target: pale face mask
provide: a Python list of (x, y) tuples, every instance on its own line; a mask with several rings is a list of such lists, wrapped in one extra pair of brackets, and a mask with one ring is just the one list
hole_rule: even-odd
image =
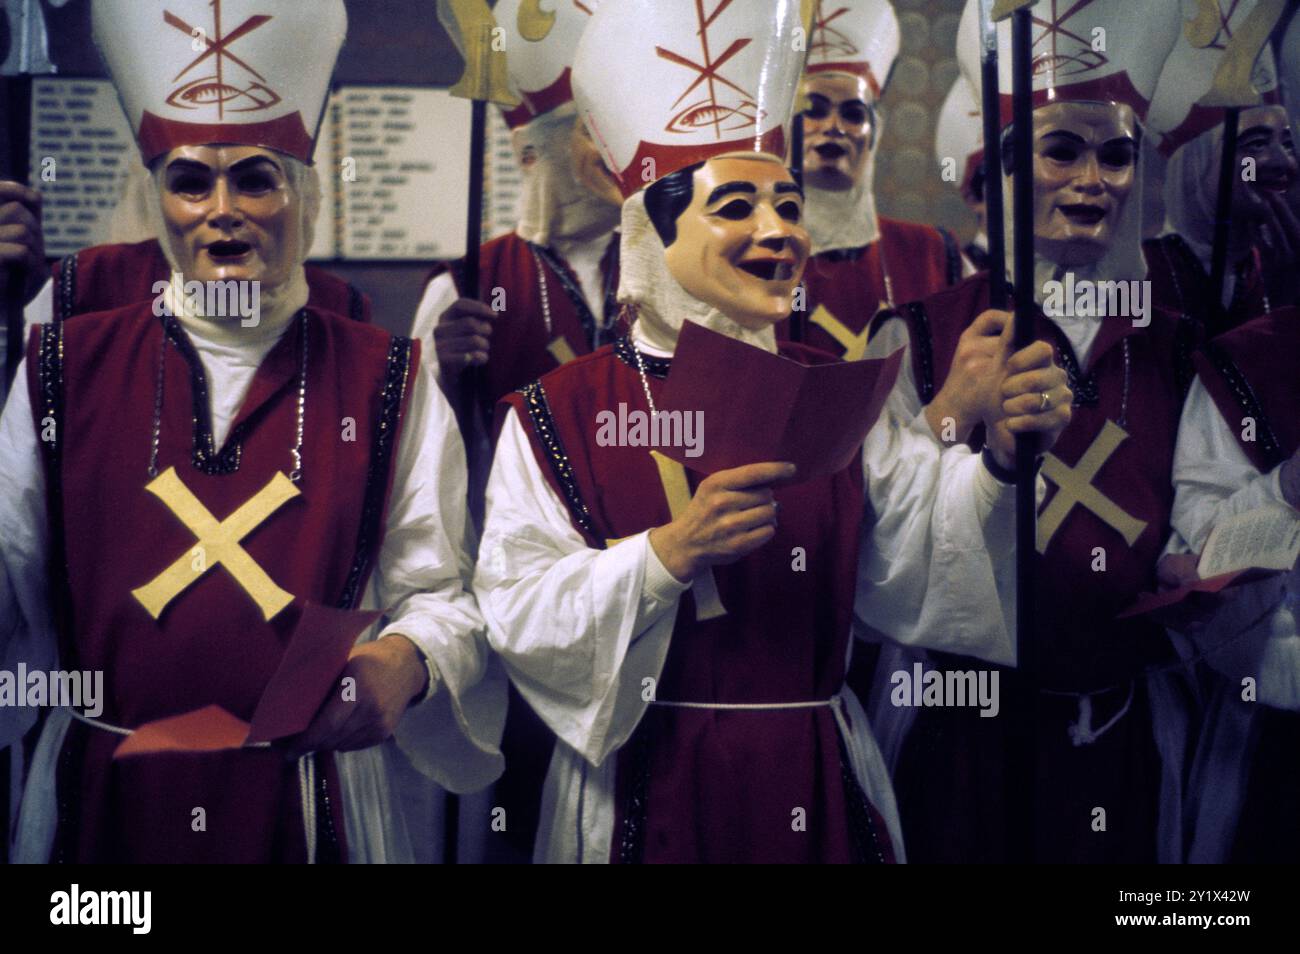
[(691, 295), (714, 308), (743, 327), (754, 331), (774, 324), (791, 314), (794, 294), (809, 256), (810, 237), (802, 225), (802, 195), (786, 168), (777, 160), (757, 157), (715, 157), (696, 169), (691, 203), (676, 221), (677, 237), (665, 251), (665, 261), (672, 276)]

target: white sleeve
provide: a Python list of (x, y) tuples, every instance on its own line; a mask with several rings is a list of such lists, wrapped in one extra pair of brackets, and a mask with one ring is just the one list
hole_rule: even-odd
[[(48, 278), (38, 294), (24, 309), (24, 324), (22, 342), (26, 343), (32, 325), (50, 323), (53, 318), (53, 281)], [(7, 337), (3, 323), (0, 321), (0, 368), (5, 367), (7, 351)], [(0, 381), (0, 403), (6, 396), (2, 381)]]
[(460, 297), (450, 270), (438, 275), (428, 282), (416, 310), (409, 335), (413, 339), (422, 341), (422, 362), (432, 373), (435, 381), (440, 382), (440, 372), (433, 332), (442, 313)]
[(485, 527), (473, 586), (489, 628), (489, 638), (520, 692), (560, 739), (597, 767), (626, 741), (640, 720), (652, 695), (644, 680), (658, 680), (669, 648), (678, 601), (687, 586), (674, 579), (662, 566), (649, 543), (647, 530), (602, 550), (590, 548), (571, 524), (565, 505), (547, 483), (516, 413), (512, 409), (505, 419), (488, 485)]
[(906, 320), (900, 315), (882, 323), (870, 339), (864, 356), (869, 359), (884, 359), (900, 348), (904, 349), (896, 382), (887, 400), (885, 411), (898, 420), (908, 422), (908, 426), (919, 435), (939, 442), (928, 422), (915, 379), (910, 354), (910, 328)]
[[(0, 670), (13, 673), (21, 662), (30, 670), (52, 671), (57, 668), (57, 641), (49, 606), (47, 567), (48, 531), (44, 475), (28, 394), (25, 360), (19, 367), (10, 397), (0, 418), (0, 484), (5, 490), (0, 496)], [(35, 722), (38, 710), (23, 706), (0, 706), (0, 748), (16, 743)]]
[(499, 745), (504, 722), (506, 701), (504, 676), (491, 657), (482, 618), (468, 589), (472, 568), (466, 549), (466, 473), (463, 447), (450, 406), (423, 367), (416, 376), (398, 451), (385, 533), (373, 580), (373, 605), (389, 611), (389, 621), (379, 637), (398, 633), (410, 639), (434, 666), (439, 678), (430, 695), (407, 710), (395, 733), (396, 741), (417, 768), (452, 792), (479, 790), (495, 779), (504, 767)]
[[(860, 628), (881, 634), (903, 645), (950, 651), (1006, 664), (1014, 662), (1015, 600), (1015, 538), (1014, 487), (997, 482), (977, 456), (963, 445), (945, 449), (888, 414), (881, 417), (864, 444), (863, 455), (869, 510), (864, 520), (855, 610)], [(1046, 489), (1040, 477), (1036, 486), (1040, 501)]]
[(1173, 527), (1195, 552), (1200, 553), (1216, 521), (1269, 504), (1287, 506), (1280, 487), (1280, 466), (1262, 475), (1244, 454), (1231, 428), (1241, 422), (1226, 422), (1199, 377), (1194, 380), (1184, 405), (1175, 451), (1172, 475), (1175, 497), (1171, 518)]

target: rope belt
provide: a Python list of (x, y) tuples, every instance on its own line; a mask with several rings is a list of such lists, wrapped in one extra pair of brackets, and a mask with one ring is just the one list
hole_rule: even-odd
[(825, 700), (802, 702), (768, 703), (714, 703), (652, 700), (651, 705), (675, 708), (733, 711), (762, 711), (832, 707), (838, 710), (842, 703), (839, 693)]

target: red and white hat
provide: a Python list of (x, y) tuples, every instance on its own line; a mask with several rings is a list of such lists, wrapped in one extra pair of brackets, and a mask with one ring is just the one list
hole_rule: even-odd
[[(1030, 7), (1032, 19), (1032, 97), (1034, 108), (1056, 102), (1088, 102), (1123, 103), (1132, 107), (1140, 119), (1145, 119), (1163, 65), (1181, 29), (1180, 5), (1170, 0), (1039, 0)], [(1011, 46), (1011, 18), (997, 23), (1000, 117), (1004, 128), (1012, 119), (1013, 56)], [(980, 72), (979, 42), (957, 42), (958, 64), (973, 88), (978, 88)], [(980, 0), (967, 0), (958, 36), (979, 37), (978, 21)]]
[(824, 72), (846, 72), (866, 79), (874, 95), (878, 97), (900, 50), (900, 26), (895, 12), (889, 0), (815, 0), (811, 30), (809, 34), (807, 72), (813, 74)]
[(504, 35), (507, 71), (511, 90), (520, 100), (520, 106), (503, 110), (503, 117), (510, 128), (516, 128), (571, 101), (571, 68), (579, 40), (601, 0), (547, 0), (551, 10), (542, 10), (542, 0), (499, 0), (492, 13)]
[[(1224, 117), (1224, 109), (1198, 105), (1198, 101), (1209, 91), (1228, 44), (1257, 5), (1255, 0), (1209, 0), (1209, 4), (1217, 11), (1217, 24), (1211, 24), (1210, 29), (1217, 27), (1210, 45), (1200, 48), (1194, 46), (1188, 36), (1191, 20), (1180, 32), (1174, 47), (1164, 65), (1148, 114), (1148, 126), (1159, 138), (1159, 151), (1168, 158), (1179, 147), (1221, 123)], [(1266, 103), (1281, 103), (1277, 70), (1271, 48), (1265, 44), (1251, 72), (1251, 83)]]
[(975, 173), (983, 161), (984, 154), (981, 106), (966, 77), (959, 75), (946, 97), (940, 110), (935, 133), (935, 154), (941, 169), (950, 159), (956, 162), (960, 175), (957, 185), (963, 196), (968, 194)]
[(92, 0), (93, 37), (107, 65), (146, 164), (177, 146), (216, 143), (257, 146), (280, 151), (304, 162), (310, 162), (337, 55), (345, 38), (347, 21), (342, 0), (106, 0)]
[(786, 140), (784, 128), (789, 121), (804, 58), (795, 41), (800, 25), (800, 0), (603, 0), (583, 35), (575, 57), (571, 84), (578, 110), (626, 198), (671, 172), (725, 153), (747, 151), (783, 158)]

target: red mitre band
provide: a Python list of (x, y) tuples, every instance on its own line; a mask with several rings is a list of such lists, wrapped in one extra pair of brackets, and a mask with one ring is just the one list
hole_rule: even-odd
[(571, 79), (571, 68), (565, 67), (560, 77), (554, 82), (540, 91), (520, 94), (521, 105), (503, 110), (502, 115), (508, 127), (514, 129), (526, 124), (539, 116), (551, 111), (572, 100)]
[(821, 63), (810, 65), (806, 68), (806, 74), (813, 74), (825, 72), (840, 72), (853, 74), (866, 80), (875, 97), (880, 97), (880, 87), (870, 68), (868, 63), (861, 61), (847, 61), (843, 62)]
[[(1132, 107), (1140, 120), (1145, 118), (1150, 102), (1137, 91), (1126, 70), (1099, 79), (1033, 91), (1032, 104), (1034, 108), (1057, 102), (1082, 102), (1123, 103)], [(1013, 115), (1012, 97), (1009, 93), (1001, 92), (999, 97), (1000, 105), (999, 113), (1003, 129), (1011, 123)]]
[(187, 123), (164, 119), (146, 110), (143, 115), (137, 137), (140, 150), (146, 164), (175, 148), (186, 145), (218, 143), (256, 146), (275, 150), (289, 155), (305, 163), (311, 163), (315, 143), (304, 124), (300, 113), (295, 113), (262, 123), (232, 124), (205, 124)]
[[(778, 126), (759, 136), (743, 139), (686, 146), (675, 146), (642, 141), (631, 163), (620, 173), (616, 174), (622, 193), (626, 199), (652, 182), (681, 169), (720, 155), (741, 152), (765, 153), (775, 157), (785, 156), (786, 141), (783, 128)], [(648, 181), (642, 178), (642, 171), (647, 167), (653, 176)], [(647, 159), (654, 165), (647, 166)]]

